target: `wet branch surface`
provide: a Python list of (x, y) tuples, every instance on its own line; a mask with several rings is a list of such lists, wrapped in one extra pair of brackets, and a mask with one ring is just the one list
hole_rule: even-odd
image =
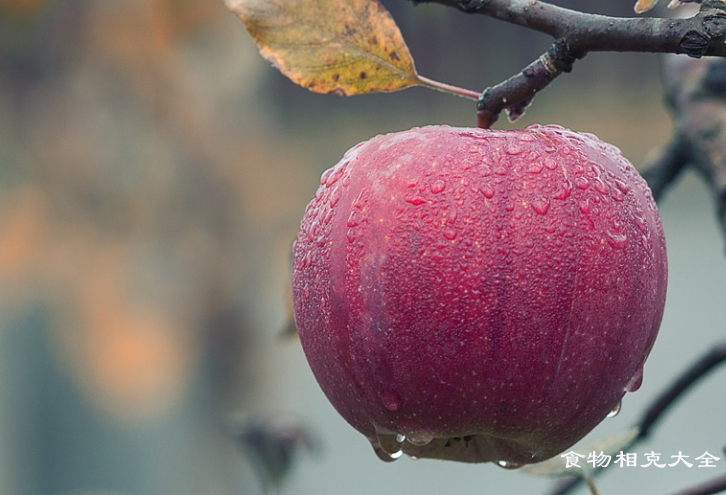
[(570, 71), (575, 61), (594, 51), (643, 52), (685, 54), (695, 58), (706, 56), (726, 57), (726, 2), (719, 0), (707, 0), (702, 3), (700, 11), (690, 18), (680, 19), (648, 17), (623, 18), (592, 14), (564, 8), (536, 0), (410, 0), (416, 3), (434, 3), (455, 8), (471, 14), (484, 15), (550, 35), (556, 40), (545, 53), (519, 73), (502, 82), (483, 91), (478, 103), (478, 126), (488, 128), (495, 122), (502, 111), (506, 111), (512, 120), (521, 115), (536, 94), (560, 75)]

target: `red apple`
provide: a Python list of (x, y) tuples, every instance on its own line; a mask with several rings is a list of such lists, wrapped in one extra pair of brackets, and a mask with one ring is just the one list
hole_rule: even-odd
[(619, 150), (590, 134), (576, 133), (557, 126), (532, 126), (523, 130), (505, 131), (433, 126), (374, 137), (350, 150), (337, 165), (323, 174), (319, 190), (305, 212), (294, 250), (293, 290), (295, 319), (305, 354), (319, 385), (340, 414), (369, 439), (382, 459), (394, 459), (403, 454), (470, 462), (496, 462), (507, 468), (542, 461), (569, 448), (618, 407), (623, 395), (640, 387), (644, 362), (654, 343), (663, 314), (667, 279), (666, 247), (658, 211), (646, 183)]

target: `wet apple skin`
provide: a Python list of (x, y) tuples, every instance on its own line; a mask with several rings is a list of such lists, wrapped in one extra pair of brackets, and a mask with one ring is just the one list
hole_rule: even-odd
[(666, 247), (658, 211), (645, 181), (617, 149), (588, 134), (577, 133), (555, 126), (533, 126), (516, 132), (431, 126), (376, 137), (351, 149), (338, 164), (323, 175), (320, 188), (306, 210), (294, 248), (293, 297), (295, 318), (305, 355), (320, 386), (337, 411), (379, 449), (398, 434), (407, 438), (397, 446), (409, 455), (473, 462), (534, 463), (561, 453), (593, 429), (619, 403), (625, 392), (638, 389), (645, 361), (655, 341), (663, 314), (667, 281)]

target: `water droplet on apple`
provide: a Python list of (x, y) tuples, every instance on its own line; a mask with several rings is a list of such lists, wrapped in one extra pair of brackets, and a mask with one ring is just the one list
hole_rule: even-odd
[(312, 265), (313, 261), (313, 256), (312, 251), (307, 251), (300, 262), (298, 266), (299, 269), (304, 269)]
[(566, 181), (559, 186), (553, 197), (555, 199), (563, 200), (570, 196), (571, 192), (573, 188), (571, 181)]
[(624, 249), (627, 245), (627, 236), (623, 233), (619, 233), (607, 231), (606, 235), (607, 241), (609, 245), (615, 249)]
[(416, 446), (424, 446), (428, 444), (433, 440), (434, 436), (426, 432), (418, 432), (418, 433), (407, 436), (407, 441)]
[(443, 234), (445, 238), (449, 240), (453, 240), (456, 238), (457, 232), (453, 229), (444, 229)]
[(445, 188), (446, 185), (444, 181), (439, 179), (432, 182), (430, 185), (431, 192), (436, 194), (442, 192)]
[(516, 463), (504, 460), (498, 460), (496, 464), (500, 467), (506, 469), (510, 469), (508, 470), (515, 469), (521, 467), (521, 464)]
[(636, 221), (636, 225), (641, 232), (645, 234), (648, 232), (647, 221), (643, 215), (642, 214), (642, 210), (636, 210), (634, 216)]
[(547, 156), (544, 160), (544, 166), (550, 170), (554, 170), (557, 166), (557, 162), (551, 158)]
[(539, 161), (533, 161), (527, 170), (527, 172), (534, 174), (537, 174), (541, 172), (544, 167), (543, 163)]
[(326, 187), (330, 187), (336, 183), (340, 178), (343, 172), (343, 167), (335, 167), (325, 172), (321, 178), (321, 183), (325, 184)]
[(322, 220), (323, 224), (329, 224), (332, 219), (332, 218), (334, 211), (333, 209), (329, 209), (324, 215)]
[(312, 242), (316, 235), (319, 230), (319, 223), (317, 219), (317, 218), (312, 221), (308, 230), (307, 231), (307, 238), (308, 242)]
[(458, 135), (462, 137), (473, 138), (478, 138), (482, 137), (480, 132), (478, 132), (478, 129), (469, 129), (462, 131), (458, 132)]
[(535, 212), (542, 215), (546, 214), (551, 204), (546, 200), (542, 199), (534, 200), (531, 204)]
[(356, 219), (355, 210), (353, 213), (352, 211), (347, 222), (347, 227), (351, 228), (355, 227), (359, 225), (359, 222), (357, 218)]
[(606, 417), (608, 418), (612, 418), (616, 416), (620, 413), (622, 406), (622, 401), (619, 401), (614, 407), (607, 415)]
[(399, 434), (383, 433), (376, 429), (376, 441), (371, 443), (378, 456), (383, 460), (389, 462), (393, 461), (401, 457), (403, 453), (402, 448), (406, 439), (405, 435)]
[(648, 249), (649, 247), (648, 237), (646, 235), (642, 235), (641, 238), (641, 243), (643, 247), (643, 248)]
[(580, 201), (579, 206), (580, 211), (584, 214), (586, 214), (590, 213), (590, 206), (588, 200), (583, 200), (585, 201)]
[(590, 184), (588, 179), (584, 177), (577, 177), (576, 180), (576, 184), (578, 188), (582, 190), (586, 190), (588, 188)]
[(381, 396), (381, 400), (386, 408), (391, 411), (397, 411), (401, 408), (402, 402), (399, 394), (394, 391), (389, 389), (384, 391)]
[(643, 378), (643, 366), (641, 365), (636, 371), (635, 373), (628, 383), (626, 384), (625, 389), (626, 392), (632, 392), (630, 393), (637, 391), (641, 387)]
[(423, 205), (421, 204), (427, 203), (425, 199), (419, 196), (411, 196), (406, 198), (406, 202), (407, 202), (416, 206)]
[(505, 148), (504, 150), (506, 154), (511, 155), (518, 155), (522, 153), (523, 149), (519, 146), (518, 145), (513, 143), (509, 143)]
[(387, 452), (379, 445), (375, 441), (371, 441), (371, 444), (376, 454), (379, 458), (385, 462), (392, 462), (400, 458), (403, 454), (402, 450), (398, 452), (391, 454)]
[(615, 183), (617, 188), (624, 194), (628, 194), (630, 190), (630, 186), (625, 183), (625, 182), (618, 180), (616, 180)]
[(321, 176), (320, 180), (320, 184), (322, 185), (326, 185), (328, 177), (332, 174), (333, 170), (333, 168), (328, 168), (330, 169), (325, 170)]
[(595, 178), (594, 180), (593, 178), (593, 183), (596, 190), (602, 194), (606, 194), (610, 191), (607, 185), (603, 183), (601, 179), (597, 178)]
[(481, 189), (482, 194), (488, 199), (492, 199), (495, 193), (494, 189), (490, 186), (486, 185), (481, 188)]
[(448, 210), (446, 217), (448, 223), (454, 223), (456, 220), (458, 215), (458, 211), (456, 207), (457, 206), (452, 205), (451, 206)]

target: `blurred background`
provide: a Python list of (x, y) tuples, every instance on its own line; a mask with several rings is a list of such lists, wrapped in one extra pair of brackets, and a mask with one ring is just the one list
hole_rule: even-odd
[[(288, 333), (289, 251), (300, 219), (323, 170), (333, 165), (349, 147), (374, 135), (430, 123), (475, 124), (473, 103), (424, 89), (346, 99), (312, 94), (290, 83), (263, 60), (240, 22), (217, 0), (0, 0), (0, 495), (109, 495), (260, 494), (271, 488), (285, 494), (544, 493), (550, 481), (496, 468), (404, 459), (389, 465), (379, 461), (366, 441), (337, 415), (317, 387), (295, 338)], [(668, 305), (661, 334), (649, 361), (642, 390), (625, 398), (622, 413), (602, 424), (588, 439), (612, 434), (632, 424), (645, 406), (680, 370), (724, 335), (723, 299), (726, 294), (726, 258), (707, 190), (696, 177), (688, 176), (661, 203), (671, 265)], [(540, 95), (517, 127), (535, 122), (554, 123), (595, 134), (620, 147), (637, 166), (670, 135), (671, 123), (663, 106), (656, 55), (592, 54)], [(468, 16), (441, 7), (391, 0), (384, 2), (399, 23), (422, 75), (479, 91), (508, 77), (548, 49), (549, 38), (485, 18)], [(693, 459), (707, 451), (722, 458), (715, 470), (679, 467), (616, 469), (600, 481), (602, 493), (636, 492), (665, 493), (724, 472), (723, 373), (696, 387), (638, 452), (661, 452), (665, 460), (681, 451)], [(630, 16), (633, 2), (579, 1), (558, 2), (596, 13)], [(290, 472), (280, 484), (270, 483), (283, 456), (272, 455), (277, 445), (297, 447)]]

